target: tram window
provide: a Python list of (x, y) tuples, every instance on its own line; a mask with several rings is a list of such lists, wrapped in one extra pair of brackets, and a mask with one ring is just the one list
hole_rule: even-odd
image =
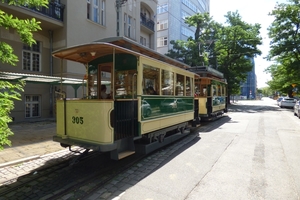
[(201, 79), (197, 78), (195, 80), (195, 89), (194, 87), (195, 94), (196, 97), (203, 95), (201, 93), (201, 86), (200, 82), (201, 84)]
[(215, 85), (213, 85), (212, 88), (212, 96), (216, 96), (217, 94), (217, 90)]
[(200, 96), (202, 97), (206, 97), (207, 95), (207, 90), (206, 85), (203, 85), (203, 83), (200, 87)]
[(176, 79), (175, 94), (177, 96), (182, 96), (184, 95), (183, 91), (184, 85), (184, 76), (179, 74), (176, 74)]
[(89, 98), (93, 99), (97, 98), (97, 73), (90, 73), (88, 76), (88, 94)]
[(192, 91), (191, 84), (191, 78), (190, 77), (186, 77), (186, 88), (185, 86), (186, 92), (186, 96), (192, 96), (192, 94), (191, 89)]
[(218, 89), (218, 94), (216, 95), (221, 96), (222, 92), (221, 90), (221, 86), (219, 85), (217, 85)]
[[(97, 67), (93, 66), (94, 65), (89, 65), (88, 70), (88, 75), (86, 75), (85, 74), (84, 79), (86, 79), (88, 84), (87, 91), (87, 98), (90, 99), (96, 99), (98, 95), (98, 71)], [(85, 97), (83, 98), (86, 98), (85, 94), (84, 95)]]
[(162, 95), (174, 95), (174, 89), (173, 91), (174, 85), (174, 73), (166, 70), (162, 70), (161, 72), (161, 76), (162, 90), (161, 88)]
[[(112, 76), (111, 72), (112, 68), (112, 63), (106, 63), (98, 66), (98, 98), (101, 99), (102, 99), (101, 94), (101, 92), (103, 96), (107, 96), (108, 99), (112, 98), (111, 87), (111, 80)], [(105, 90), (106, 95), (102, 92), (104, 86), (101, 85), (106, 85), (106, 92)]]
[(136, 70), (127, 70), (123, 71), (116, 71), (115, 74), (115, 98), (136, 98), (136, 73), (137, 75)]
[(146, 95), (154, 95), (158, 94), (159, 90), (159, 69), (151, 66), (145, 65), (143, 67), (143, 94)]

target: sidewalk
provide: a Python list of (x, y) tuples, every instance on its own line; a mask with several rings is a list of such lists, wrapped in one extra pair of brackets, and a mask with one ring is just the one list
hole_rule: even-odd
[[(46, 154), (47, 154), (63, 150), (66, 148), (61, 147), (59, 143), (53, 142), (52, 138), (56, 132), (56, 123), (54, 119), (42, 121), (34, 122), (27, 122), (13, 123), (9, 125), (14, 134), (15, 135), (8, 137), (11, 142), (11, 146), (5, 146), (4, 150), (0, 151), (0, 168), (9, 165), (27, 161), (35, 159)], [(235, 105), (238, 105), (238, 102), (231, 102), (231, 105), (228, 105), (229, 112)]]
[(24, 161), (34, 159), (37, 157), (54, 152), (59, 151), (65, 149), (58, 143), (52, 141), (52, 137), (56, 134), (56, 122), (53, 120), (46, 120), (48, 121), (31, 122), (13, 123), (9, 126), (15, 135), (8, 137), (11, 142), (11, 146), (5, 146), (4, 150), (0, 151), (0, 167), (3, 167), (5, 164), (16, 163), (19, 161)]

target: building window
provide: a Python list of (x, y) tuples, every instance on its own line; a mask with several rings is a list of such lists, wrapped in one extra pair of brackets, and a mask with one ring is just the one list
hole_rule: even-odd
[(100, 19), (100, 21), (101, 19), (100, 24), (104, 26), (105, 24), (105, 1), (102, 0), (101, 3)]
[(124, 14), (124, 35), (130, 38), (135, 39), (136, 35), (135, 36), (136, 29), (136, 25), (135, 27), (136, 20), (130, 16), (125, 13)]
[(36, 44), (32, 44), (31, 48), (29, 45), (25, 44), (23, 44), (23, 70), (36, 71), (40, 71), (41, 56), (40, 43), (39, 41), (36, 41)]
[(132, 39), (136, 39), (136, 31), (135, 24), (136, 26), (136, 21), (134, 18), (132, 21)]
[(157, 14), (162, 14), (160, 13), (168, 12), (168, 4), (164, 4), (162, 5), (158, 5), (157, 8)]
[(127, 36), (128, 36), (127, 33), (127, 15), (128, 14), (124, 13), (124, 35)]
[(39, 117), (40, 115), (40, 101), (41, 99), (39, 95), (26, 95), (25, 98), (25, 116), (26, 118)]
[(182, 16), (181, 16), (184, 21), (186, 18), (191, 16), (191, 15), (183, 11), (181, 13)]
[(141, 45), (146, 46), (146, 38), (145, 38), (141, 36), (140, 39), (140, 44), (143, 44)]
[(189, 37), (194, 37), (194, 35), (195, 33), (191, 30), (185, 27), (182, 27), (181, 29), (181, 33), (186, 36)]
[(168, 38), (166, 37), (161, 37), (157, 39), (157, 47), (161, 47), (169, 45), (168, 44)]
[(163, 30), (168, 28), (168, 20), (161, 20), (163, 21), (159, 21), (157, 25), (157, 31)]
[(128, 16), (127, 30), (127, 36), (130, 37), (131, 37), (131, 16)]
[(105, 0), (87, 0), (87, 18), (93, 21), (94, 22), (98, 23), (102, 25), (105, 25)]

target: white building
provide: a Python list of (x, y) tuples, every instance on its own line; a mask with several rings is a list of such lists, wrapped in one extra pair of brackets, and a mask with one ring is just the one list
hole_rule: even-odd
[(169, 49), (172, 49), (172, 45), (170, 43), (171, 40), (185, 40), (190, 36), (194, 37), (195, 28), (189, 27), (184, 22), (185, 17), (191, 16), (197, 13), (202, 13), (210, 11), (210, 0), (158, 0), (157, 11), (157, 51), (163, 54), (167, 53)]

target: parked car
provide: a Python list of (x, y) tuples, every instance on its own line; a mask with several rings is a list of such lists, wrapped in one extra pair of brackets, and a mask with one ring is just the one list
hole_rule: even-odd
[(283, 108), (284, 107), (289, 108), (293, 108), (296, 102), (296, 99), (287, 97), (284, 97), (279, 103), (279, 107)]
[(279, 97), (277, 100), (277, 104), (279, 107), (279, 103), (283, 98), (283, 97)]
[(142, 103), (142, 113), (144, 117), (149, 117), (151, 115), (152, 111), (150, 104), (145, 100), (143, 100)]
[(300, 120), (300, 101), (299, 100), (295, 103), (294, 108), (294, 114), (296, 117), (297, 115)]
[(170, 99), (166, 99), (161, 102), (160, 107), (160, 111), (164, 112), (169, 111), (174, 112), (182, 110), (185, 110), (185, 107), (186, 103), (180, 98), (172, 98)]

